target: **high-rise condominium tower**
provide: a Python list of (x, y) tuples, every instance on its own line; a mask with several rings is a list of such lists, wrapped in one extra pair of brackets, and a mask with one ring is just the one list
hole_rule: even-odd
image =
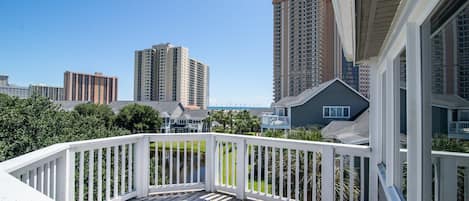
[(307, 89), (318, 85), (321, 83), (334, 78), (336, 73), (334, 69), (334, 60), (335, 36), (334, 32), (335, 26), (332, 4), (330, 0), (273, 0), (273, 17), (274, 21), (273, 34), (273, 49), (274, 101), (279, 101), (282, 97), (291, 96), (295, 96)]
[(105, 76), (101, 73), (95, 73), (94, 75), (88, 74), (78, 73), (66, 71), (64, 74), (64, 86), (65, 100), (70, 101), (88, 101), (99, 104), (109, 104), (109, 103), (117, 100), (117, 77), (109, 77)]
[(139, 101), (179, 101), (185, 106), (197, 106), (205, 110), (208, 104), (208, 66), (205, 64), (189, 57), (188, 49), (184, 47), (175, 47), (168, 43), (164, 44), (155, 45), (151, 48), (142, 50), (135, 51), (134, 85), (134, 100)]

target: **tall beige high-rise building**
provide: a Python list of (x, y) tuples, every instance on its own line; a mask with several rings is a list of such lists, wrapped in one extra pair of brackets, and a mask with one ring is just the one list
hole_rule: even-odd
[(274, 100), (275, 102), (286, 96), (295, 96), (307, 89), (318, 85), (321, 83), (337, 77), (340, 70), (335, 69), (337, 56), (335, 50), (337, 47), (336, 43), (334, 15), (331, 0), (273, 0), (273, 17), (274, 21), (273, 28), (273, 73), (274, 77), (273, 80)]
[(109, 103), (117, 100), (117, 77), (109, 77), (105, 76), (101, 73), (95, 73), (94, 75), (81, 73), (72, 72), (66, 71), (64, 74), (64, 94), (65, 100), (70, 101), (88, 101), (99, 104), (109, 104)]
[(134, 100), (139, 101), (179, 101), (185, 106), (197, 106), (204, 109), (208, 106), (208, 66), (194, 59), (189, 58), (189, 52), (187, 48), (183, 47), (176, 47), (168, 43), (164, 44), (155, 45), (151, 48), (142, 50), (135, 51), (134, 78)]

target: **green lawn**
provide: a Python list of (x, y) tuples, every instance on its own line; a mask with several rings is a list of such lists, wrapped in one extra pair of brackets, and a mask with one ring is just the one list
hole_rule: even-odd
[[(184, 142), (164, 142), (165, 144), (165, 149), (169, 151), (170, 144), (172, 144), (172, 148), (175, 152), (176, 151), (178, 143), (179, 143), (179, 149), (180, 151), (184, 151)], [(191, 146), (192, 144), (194, 148), (194, 154), (197, 153), (198, 143), (197, 141), (192, 141), (194, 142), (187, 142), (187, 152), (190, 152), (191, 150)], [(206, 145), (205, 141), (200, 141), (200, 151), (201, 153), (205, 153), (206, 147)], [(153, 151), (155, 150), (155, 143), (150, 143), (150, 150)], [(164, 143), (160, 142), (158, 144), (158, 149), (161, 150), (163, 146), (163, 144)]]
[[(232, 184), (232, 177), (231, 174), (233, 171), (232, 161), (232, 158), (235, 157), (236, 152), (231, 151), (231, 144), (229, 144), (228, 149), (228, 158), (224, 157), (223, 156), (222, 167), (222, 184), (226, 184), (227, 180), (226, 179), (226, 169), (228, 168), (228, 180), (229, 184)], [(176, 151), (178, 143), (179, 143), (179, 148), (180, 152), (184, 152), (184, 142), (165, 142), (165, 145), (166, 151), (169, 151), (169, 147), (171, 143), (172, 145), (173, 151)], [(191, 145), (195, 146), (194, 147), (194, 154), (196, 154), (197, 153), (198, 143), (197, 141), (193, 142), (187, 142), (187, 152), (191, 152)], [(200, 143), (200, 151), (201, 153), (205, 153), (206, 148), (206, 144), (203, 140)], [(261, 192), (265, 192), (265, 181), (261, 179)], [(257, 191), (258, 187), (259, 184), (257, 179), (254, 179), (254, 190)], [(155, 143), (150, 143), (150, 151), (154, 152), (155, 148)], [(158, 145), (158, 149), (161, 150), (163, 146), (163, 142), (159, 142)], [(268, 193), (271, 193), (271, 185), (269, 182), (268, 187)], [(248, 189), (251, 189), (251, 184), (252, 183), (248, 182)], [(226, 160), (228, 160), (228, 167), (226, 165)], [(223, 153), (226, 151), (224, 147), (223, 149)], [(236, 171), (234, 171), (235, 175), (235, 180), (236, 178)], [(236, 181), (233, 182), (236, 186)], [(251, 169), (251, 167), (248, 168)]]

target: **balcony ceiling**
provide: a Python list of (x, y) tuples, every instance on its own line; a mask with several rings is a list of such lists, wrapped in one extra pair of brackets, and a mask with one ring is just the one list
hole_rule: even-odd
[(387, 35), (401, 0), (360, 0), (355, 2), (356, 18), (356, 45), (355, 60), (358, 61), (367, 59), (378, 55)]

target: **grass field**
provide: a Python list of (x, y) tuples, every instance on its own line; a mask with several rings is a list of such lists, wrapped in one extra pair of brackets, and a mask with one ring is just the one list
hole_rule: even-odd
[[(233, 170), (232, 159), (237, 154), (231, 148), (231, 143), (228, 147), (228, 152), (227, 157), (223, 157), (222, 162), (222, 171), (221, 180), (222, 184), (226, 184), (228, 182), (230, 184), (234, 183), (236, 186), (236, 181), (232, 181), (233, 178), (231, 174)], [(170, 145), (172, 145), (173, 152), (177, 150), (178, 143), (179, 143), (179, 150), (182, 154), (184, 150), (184, 142), (169, 142), (165, 142), (165, 147), (166, 151), (170, 151), (169, 150)], [(191, 152), (191, 146), (194, 146), (194, 154), (198, 153), (197, 152), (198, 144), (197, 140), (193, 142), (187, 142), (186, 146), (187, 152)], [(206, 150), (206, 144), (204, 141), (200, 141), (200, 150), (201, 154), (204, 154)], [(265, 181), (261, 180), (260, 184), (261, 192), (265, 192)], [(257, 179), (254, 179), (254, 190), (257, 191), (259, 183)], [(154, 153), (156, 144), (151, 142), (150, 147), (150, 151)], [(164, 144), (160, 142), (157, 146), (159, 150), (162, 150)], [(268, 187), (269, 193), (271, 193), (271, 185), (269, 182)], [(251, 184), (252, 183), (248, 182), (248, 189), (251, 189)], [(236, 180), (236, 171), (234, 171), (234, 177)], [(227, 150), (223, 148), (223, 154)], [(228, 165), (227, 167), (226, 160), (228, 160)], [(226, 169), (228, 168), (228, 173), (227, 173)], [(248, 169), (252, 169), (249, 166)], [(229, 175), (227, 179), (227, 174)], [(225, 156), (227, 155), (222, 155)]]

